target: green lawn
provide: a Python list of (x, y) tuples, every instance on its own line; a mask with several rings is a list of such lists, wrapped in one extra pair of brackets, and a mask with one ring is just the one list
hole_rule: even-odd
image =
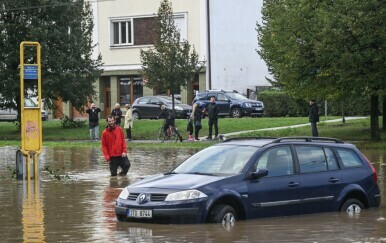
[[(87, 122), (78, 128), (62, 128), (60, 122), (52, 120), (43, 122), (43, 145), (48, 146), (55, 145), (60, 141), (61, 146), (100, 146), (99, 143), (87, 142), (89, 138), (89, 131)], [(357, 120), (348, 120), (344, 125), (342, 122), (332, 123), (324, 123), (325, 117), (322, 117), (321, 121), (318, 125), (319, 135), (325, 137), (333, 137), (348, 141), (369, 143), (370, 133), (370, 129), (369, 118)], [(219, 118), (219, 133), (223, 134), (232, 132), (253, 130), (276, 127), (308, 123), (308, 117), (295, 118), (291, 117), (277, 118), (249, 118), (245, 117), (240, 119), (224, 118)], [(156, 130), (162, 125), (162, 120), (139, 120), (134, 122), (132, 134), (134, 140), (156, 140)], [(0, 146), (13, 145), (20, 145), (20, 132), (15, 124), (11, 122), (0, 122)], [(273, 131), (265, 131), (245, 133), (235, 136), (268, 136), (272, 137), (295, 136), (311, 136), (311, 131), (310, 126), (293, 129), (285, 129)], [(211, 143), (158, 143), (154, 146), (177, 147), (183, 146), (194, 147), (199, 147), (206, 146)], [(177, 120), (177, 125), (182, 133), (183, 137), (186, 139), (188, 135), (186, 131), (187, 120)], [(200, 136), (206, 136), (208, 133), (207, 119), (202, 120), (203, 128), (200, 132)], [(381, 131), (381, 135), (383, 142), (377, 143), (377, 146), (384, 146), (386, 137), (386, 131)], [(149, 143), (131, 143), (131, 146), (149, 146)], [(101, 119), (100, 128), (100, 133), (106, 125), (105, 121)], [(329, 117), (326, 119), (334, 119), (338, 117)]]

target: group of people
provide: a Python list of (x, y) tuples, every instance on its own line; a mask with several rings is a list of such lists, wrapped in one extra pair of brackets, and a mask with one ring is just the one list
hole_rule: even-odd
[[(213, 126), (215, 131), (214, 136), (215, 134), (215, 140), (218, 136), (218, 117), (219, 109), (215, 101), (215, 97), (211, 97), (210, 102), (207, 107), (202, 108), (196, 103), (193, 104), (193, 108), (191, 116), (190, 116), (188, 121), (187, 130), (189, 133), (189, 141), (199, 141), (199, 139), (198, 134), (202, 127), (201, 121), (202, 117), (206, 116), (207, 114), (208, 118), (208, 121), (209, 133), (207, 138), (205, 138), (209, 140), (212, 139)], [(193, 129), (194, 131), (194, 139), (193, 136)]]
[[(127, 174), (130, 167), (130, 162), (127, 156), (127, 149), (126, 140), (131, 141), (131, 129), (133, 126), (132, 110), (130, 104), (125, 105), (127, 111), (124, 117), (119, 104), (116, 104), (110, 115), (106, 116), (107, 126), (102, 133), (102, 149), (105, 160), (109, 163), (109, 165), (111, 176), (117, 176), (118, 167), (121, 167), (121, 172), (118, 174), (124, 176)], [(200, 107), (197, 103), (193, 104), (193, 109), (188, 121), (187, 131), (189, 132), (189, 141), (199, 141), (199, 131), (202, 129), (201, 118), (207, 115), (208, 119), (209, 133), (207, 139), (212, 139), (213, 125), (215, 132), (215, 138), (218, 138), (218, 116), (219, 110), (214, 97), (211, 97), (210, 102), (207, 107)], [(89, 122), (90, 138), (93, 140), (98, 140), (99, 130), (99, 114), (102, 110), (96, 106), (95, 103), (91, 103), (90, 108), (85, 111), (89, 114)], [(319, 122), (319, 111), (315, 100), (310, 100), (309, 120), (311, 124), (312, 132), (313, 137), (318, 137), (317, 122)], [(170, 125), (174, 125), (174, 118), (171, 111), (169, 111), (164, 104), (161, 108), (161, 113), (159, 117), (165, 117), (164, 132)], [(120, 125), (122, 117), (125, 120), (124, 127), (126, 131), (127, 140)], [(194, 131), (194, 139), (193, 136), (193, 129)]]
[[(121, 171), (118, 175), (124, 176), (128, 173), (130, 166), (130, 162), (127, 156), (127, 148), (126, 141), (131, 141), (131, 129), (133, 126), (133, 121), (132, 112), (130, 104), (125, 105), (127, 112), (124, 117), (119, 104), (117, 103), (111, 113), (111, 114), (106, 117), (107, 126), (102, 133), (102, 151), (105, 159), (109, 164), (111, 176), (117, 176), (118, 167), (121, 167)], [(99, 140), (99, 114), (102, 110), (96, 107), (95, 103), (91, 103), (90, 108), (85, 111), (89, 114), (89, 120), (90, 140)], [(125, 119), (124, 128), (126, 131), (126, 140), (123, 132), (123, 131), (120, 125), (123, 117)]]

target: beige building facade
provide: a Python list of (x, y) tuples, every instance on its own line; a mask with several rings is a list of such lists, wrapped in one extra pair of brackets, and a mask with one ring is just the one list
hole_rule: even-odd
[[(94, 15), (94, 42), (96, 45), (94, 52), (95, 58), (98, 54), (102, 55), (103, 68), (103, 73), (99, 80), (96, 81), (95, 86), (99, 94), (96, 102), (102, 110), (101, 118), (107, 116), (118, 102), (123, 108), (126, 103), (133, 103), (136, 98), (148, 95), (153, 95), (164, 94), (159, 91), (147, 87), (140, 73), (141, 69), (140, 50), (146, 50), (154, 45), (154, 20), (161, 1), (125, 0), (115, 0), (113, 1), (98, 1), (92, 2), (92, 6)], [(200, 61), (204, 61), (206, 56), (206, 24), (205, 20), (206, 12), (204, 0), (171, 0), (175, 22), (181, 33), (181, 38), (186, 39), (195, 49), (199, 55)], [(205, 89), (206, 77), (205, 69), (187, 88), (181, 91), (181, 100), (185, 103), (191, 103), (194, 94), (194, 90)]]

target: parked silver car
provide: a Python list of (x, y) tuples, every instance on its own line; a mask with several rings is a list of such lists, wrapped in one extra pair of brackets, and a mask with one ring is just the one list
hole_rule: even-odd
[[(18, 113), (17, 110), (11, 109), (7, 108), (9, 109), (0, 109), (0, 121), (17, 121), (17, 117)], [(37, 105), (32, 99), (28, 98), (26, 98), (24, 102), (25, 103), (24, 106), (27, 107), (37, 107)], [(49, 120), (48, 119), (48, 114), (46, 110), (41, 109), (41, 116), (43, 121)]]

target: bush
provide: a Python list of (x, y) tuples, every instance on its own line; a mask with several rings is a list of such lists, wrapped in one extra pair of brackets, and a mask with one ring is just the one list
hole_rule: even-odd
[(261, 91), (257, 96), (257, 100), (263, 101), (265, 109), (264, 112), (264, 116), (273, 117), (301, 117), (308, 116), (308, 112), (309, 106), (307, 102), (303, 100), (291, 98), (289, 95), (281, 91), (273, 90)]
[(82, 127), (85, 122), (86, 122), (85, 120), (81, 121), (83, 120), (72, 120), (74, 119), (67, 117), (69, 116), (65, 116), (65, 117), (60, 119), (61, 124), (62, 128), (73, 128)]
[[(309, 110), (309, 105), (308, 101), (300, 99), (294, 99), (284, 92), (279, 90), (267, 90), (260, 92), (257, 96), (257, 100), (264, 102), (265, 111), (264, 112), (264, 116), (271, 117), (301, 117), (308, 116)], [(366, 116), (370, 114), (370, 97), (366, 96), (361, 96), (343, 103), (343, 110), (345, 116)], [(337, 101), (327, 101), (327, 115), (332, 116), (342, 116), (342, 103)], [(320, 115), (324, 115), (325, 107), (325, 102), (321, 99), (318, 103), (319, 111)], [(382, 104), (381, 100), (379, 104)]]

